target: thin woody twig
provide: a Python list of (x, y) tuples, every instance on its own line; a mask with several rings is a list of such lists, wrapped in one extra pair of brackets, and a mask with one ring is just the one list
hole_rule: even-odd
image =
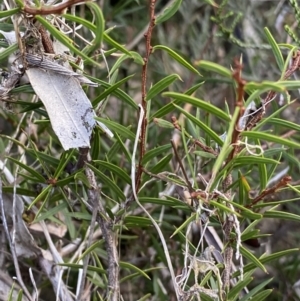
[[(233, 214), (228, 214), (226, 217), (224, 227), (224, 243), (225, 247), (224, 254), (224, 264), (225, 268), (223, 274), (223, 287), (226, 291), (229, 287), (230, 283), (230, 277), (232, 264), (233, 250), (232, 246), (230, 244), (230, 234), (233, 228), (234, 224), (234, 219)], [(225, 195), (227, 199), (231, 199), (231, 191), (227, 188), (231, 186), (232, 182), (232, 175), (228, 174), (223, 182), (223, 191), (227, 191)]]
[(267, 195), (271, 195), (275, 193), (276, 193), (276, 191), (287, 186), (292, 179), (291, 177), (287, 175), (288, 176), (284, 176), (277, 184), (272, 187), (268, 189), (266, 189), (259, 195), (251, 201), (252, 202), (244, 207), (249, 208), (251, 208), (252, 207), (260, 201), (264, 199)]
[[(239, 126), (240, 119), (243, 117), (245, 110), (243, 103), (244, 99), (244, 86), (246, 85), (246, 81), (241, 77), (241, 73), (243, 68), (243, 66), (236, 58), (235, 63), (235, 68), (232, 75), (237, 84), (237, 97), (235, 105), (237, 107), (239, 107), (239, 115), (235, 122), (235, 124), (231, 139), (231, 144), (234, 146), (225, 163), (226, 166), (234, 157), (239, 150), (238, 141), (242, 130)], [(233, 251), (233, 247), (231, 246), (230, 237), (231, 232), (233, 229), (235, 221), (234, 217), (232, 213), (226, 215), (224, 227), (224, 245), (226, 246), (224, 252), (224, 262), (225, 268), (223, 274), (223, 283), (225, 291), (229, 289), (230, 283), (230, 279), (232, 263)], [(232, 185), (232, 175), (229, 173), (226, 177), (223, 182), (223, 189), (225, 193), (227, 199), (231, 200), (231, 190), (227, 189)], [(229, 206), (229, 204), (226, 205)]]
[[(289, 78), (295, 71), (299, 70), (300, 66), (300, 50), (298, 50), (293, 58), (293, 61), (291, 65), (286, 71), (283, 77), (283, 81)], [(259, 110), (257, 114), (253, 115), (253, 116), (248, 122), (246, 126), (246, 130), (251, 130), (262, 118), (265, 112), (265, 110)], [(274, 99), (277, 93), (273, 91), (270, 91), (262, 102), (264, 109), (269, 105), (272, 99)]]
[(171, 142), (175, 156), (177, 160), (182, 172), (185, 179), (186, 184), (188, 188), (189, 192), (193, 192), (194, 190), (191, 184), (187, 175), (184, 167), (182, 163), (181, 159), (178, 154), (176, 147), (176, 145), (175, 145), (173, 140), (171, 140)]
[(43, 6), (38, 8), (32, 7), (27, 6), (24, 1), (24, 7), (22, 8), (23, 12), (33, 15), (40, 15), (59, 14), (63, 14), (65, 9), (76, 4), (87, 2), (84, 0), (71, 0), (69, 1), (60, 3), (60, 4), (48, 7), (47, 6)]
[[(206, 145), (199, 140), (194, 138), (192, 139), (193, 143), (199, 147), (204, 151), (212, 154), (216, 156), (218, 155), (218, 152), (216, 151), (212, 148)], [(180, 124), (178, 122), (177, 118), (174, 116), (171, 117), (171, 118), (174, 128), (181, 132), (182, 131), (181, 128)]]
[(236, 107), (240, 108), (238, 117), (236, 120), (232, 136), (231, 142), (234, 146), (230, 154), (227, 159), (226, 163), (231, 161), (234, 157), (239, 147), (237, 143), (238, 140), (241, 132), (241, 128), (240, 130), (239, 125), (240, 120), (243, 116), (245, 111), (245, 108), (243, 104), (244, 98), (244, 87), (246, 83), (246, 82), (241, 76), (243, 66), (236, 58), (235, 63), (235, 68), (232, 75), (237, 84), (237, 96)]
[(142, 107), (145, 114), (142, 123), (140, 138), (140, 148), (139, 146), (140, 153), (138, 167), (136, 177), (136, 188), (138, 192), (142, 173), (142, 160), (145, 153), (146, 147), (146, 139), (147, 117), (147, 104), (146, 100), (147, 76), (148, 63), (152, 50), (151, 42), (152, 34), (153, 29), (155, 25), (155, 4), (156, 0), (151, 0), (149, 5), (150, 13), (150, 20), (147, 32), (145, 33), (146, 45), (146, 54), (144, 58), (144, 64), (142, 70), (142, 88), (141, 86), (142, 94)]
[[(91, 205), (93, 209), (92, 213), (92, 217), (90, 225), (90, 229), (89, 234), (87, 248), (91, 246), (92, 244), (92, 239), (94, 234), (96, 222), (96, 220), (98, 212), (98, 205), (95, 199), (94, 201), (92, 201), (90, 205)], [(83, 266), (81, 282), (79, 284), (79, 290), (76, 299), (78, 301), (82, 300), (82, 295), (84, 287), (88, 264), (90, 257), (90, 253), (88, 253), (85, 257), (83, 261)], [(82, 167), (88, 159), (88, 148), (79, 148), (80, 156), (78, 162), (81, 161)], [(92, 183), (96, 186), (96, 182), (94, 178), (91, 179), (91, 176), (93, 176), (92, 171), (87, 168), (86, 171), (86, 175), (89, 180), (90, 180), (90, 184)]]
[(113, 222), (107, 215), (104, 207), (100, 199), (100, 195), (94, 172), (87, 166), (86, 169), (86, 175), (91, 186), (88, 190), (88, 202), (92, 210), (97, 212), (97, 216), (96, 219), (101, 229), (105, 243), (108, 261), (108, 288), (107, 290), (108, 300), (113, 301), (119, 301), (120, 294), (119, 279), (119, 275), (118, 254), (114, 235), (113, 228)]

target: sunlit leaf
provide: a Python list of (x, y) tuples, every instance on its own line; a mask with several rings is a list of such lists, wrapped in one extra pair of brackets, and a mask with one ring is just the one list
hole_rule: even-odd
[(164, 10), (161, 14), (157, 16), (155, 20), (155, 24), (159, 24), (165, 21), (166, 21), (172, 17), (178, 10), (181, 5), (182, 1), (183, 0), (173, 0), (169, 6), (165, 9)]
[(189, 63), (181, 56), (178, 54), (173, 50), (166, 46), (162, 45), (157, 45), (153, 47), (153, 52), (157, 50), (162, 50), (166, 51), (169, 55), (179, 63), (191, 71), (199, 75), (201, 74)]
[(217, 107), (207, 102), (197, 98), (183, 94), (172, 92), (164, 92), (162, 96), (167, 97), (173, 98), (181, 102), (185, 103), (189, 103), (210, 113), (226, 121), (230, 121), (230, 117), (220, 109)]
[(273, 135), (267, 133), (259, 132), (252, 131), (252, 132), (245, 131), (241, 133), (241, 136), (256, 139), (265, 140), (270, 142), (274, 142), (279, 144), (284, 145), (291, 147), (300, 148), (300, 144), (296, 142), (289, 140)]
[(231, 70), (228, 69), (216, 63), (211, 62), (209, 61), (201, 60), (197, 62), (196, 61), (195, 65), (202, 69), (209, 71), (211, 71), (219, 74), (226, 77), (231, 78), (232, 78), (232, 74)]
[(182, 80), (179, 75), (175, 74), (172, 74), (164, 78), (158, 82), (150, 88), (147, 94), (146, 99), (147, 100), (151, 99), (156, 96), (170, 85), (175, 81), (178, 79), (182, 81)]

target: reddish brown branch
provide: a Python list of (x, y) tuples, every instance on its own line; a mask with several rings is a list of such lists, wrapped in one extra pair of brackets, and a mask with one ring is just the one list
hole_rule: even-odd
[[(262, 103), (264, 110), (259, 110), (257, 114), (253, 115), (249, 120), (246, 126), (246, 130), (251, 130), (262, 118), (265, 112), (266, 107), (269, 105), (271, 100), (275, 97), (276, 93), (277, 92), (271, 91), (270, 91), (265, 98)], [(283, 77), (283, 80), (287, 80), (292, 74), (300, 68), (300, 50), (298, 50), (293, 58), (293, 61), (291, 65), (286, 71)]]
[[(214, 150), (214, 149), (206, 145), (199, 140), (197, 139), (193, 139), (193, 143), (199, 147), (204, 151), (213, 154), (215, 156), (219, 155), (218, 154), (218, 152)], [(174, 116), (171, 117), (171, 118), (174, 128), (181, 132), (181, 127), (179, 123), (178, 122), (177, 118)]]
[(227, 159), (227, 163), (231, 161), (235, 155), (239, 147), (237, 143), (241, 132), (241, 128), (240, 130), (239, 125), (240, 120), (243, 116), (245, 111), (244, 102), (244, 88), (246, 84), (246, 81), (241, 77), (241, 73), (243, 68), (243, 65), (237, 60), (239, 59), (235, 59), (235, 68), (232, 75), (233, 79), (236, 81), (237, 85), (237, 94), (236, 107), (240, 108), (238, 117), (236, 120), (234, 128), (232, 135), (232, 139), (231, 142), (234, 147)]
[(33, 15), (40, 15), (59, 14), (63, 14), (65, 9), (76, 4), (86, 2), (86, 0), (69, 0), (71, 1), (64, 2), (54, 6), (46, 6), (38, 7), (40, 8), (26, 6), (25, 1), (24, 3), (24, 7), (22, 8), (23, 12)]
[(252, 202), (245, 207), (250, 208), (252, 207), (260, 201), (263, 200), (266, 196), (271, 195), (275, 193), (281, 188), (283, 188), (287, 186), (287, 185), (292, 179), (291, 177), (287, 175), (288, 176), (284, 176), (277, 184), (272, 187), (268, 189), (265, 189), (262, 193), (252, 200)]
[(147, 100), (146, 102), (147, 76), (148, 62), (152, 51), (151, 40), (152, 36), (152, 32), (155, 25), (155, 4), (156, 0), (151, 0), (149, 8), (150, 10), (150, 20), (149, 24), (148, 29), (145, 35), (146, 43), (146, 54), (144, 58), (144, 64), (142, 70), (142, 85), (141, 89), (142, 95), (142, 105), (144, 112), (145, 116), (142, 122), (140, 138), (140, 148), (139, 146), (140, 154), (138, 168), (136, 176), (136, 192), (138, 192), (141, 180), (141, 176), (143, 171), (142, 160), (145, 153), (146, 146), (146, 142), (147, 114)]

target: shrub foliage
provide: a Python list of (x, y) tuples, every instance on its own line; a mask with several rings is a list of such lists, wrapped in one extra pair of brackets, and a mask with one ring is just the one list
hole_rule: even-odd
[(1, 231), (0, 276), (1, 300), (248, 300), (298, 300), (297, 277), (299, 259), (298, 236), (295, 230), (300, 220), (298, 175), (299, 169), (300, 128), (297, 119), (297, 100), (300, 83), (297, 78), (300, 61), (299, 41), (292, 22), (299, 22), (300, 11), (295, 1), (267, 6), (252, 0), (246, 10), (234, 1), (188, 0), (154, 1), (101, 1), (95, 2), (72, 0), (56, 3), (30, 2), (17, 0), (0, 4), (1, 64), (0, 109), (0, 189)]

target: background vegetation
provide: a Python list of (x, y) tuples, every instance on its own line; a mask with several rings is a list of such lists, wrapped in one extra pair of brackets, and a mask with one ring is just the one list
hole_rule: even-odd
[[(1, 94), (0, 125), (0, 205), (1, 211), (0, 300), (299, 300), (299, 187), (299, 150), (300, 146), (298, 104), (300, 82), (297, 77), (300, 59), (297, 34), (300, 15), (296, 1), (212, 1), (208, 0), (162, 1), (106, 1), (86, 2), (71, 8), (77, 1), (47, 6), (37, 1), (32, 6), (21, 1), (3, 1), (0, 14), (2, 90), (10, 77), (14, 59), (22, 60), (26, 70), (28, 45), (40, 45), (33, 51), (41, 57), (47, 57), (43, 38), (38, 33), (33, 43), (25, 37), (18, 36), (18, 43), (8, 43), (7, 31), (28, 32), (40, 26), (69, 49), (73, 71), (82, 57), (84, 74), (99, 87), (83, 87), (101, 123), (93, 129), (90, 151), (85, 148), (64, 150), (49, 120), (49, 113), (35, 94), (31, 85), (22, 78), (8, 91)], [(66, 22), (77, 34), (71, 31), (66, 40), (65, 29), (56, 19)], [(109, 130), (105, 132), (103, 123)]]

